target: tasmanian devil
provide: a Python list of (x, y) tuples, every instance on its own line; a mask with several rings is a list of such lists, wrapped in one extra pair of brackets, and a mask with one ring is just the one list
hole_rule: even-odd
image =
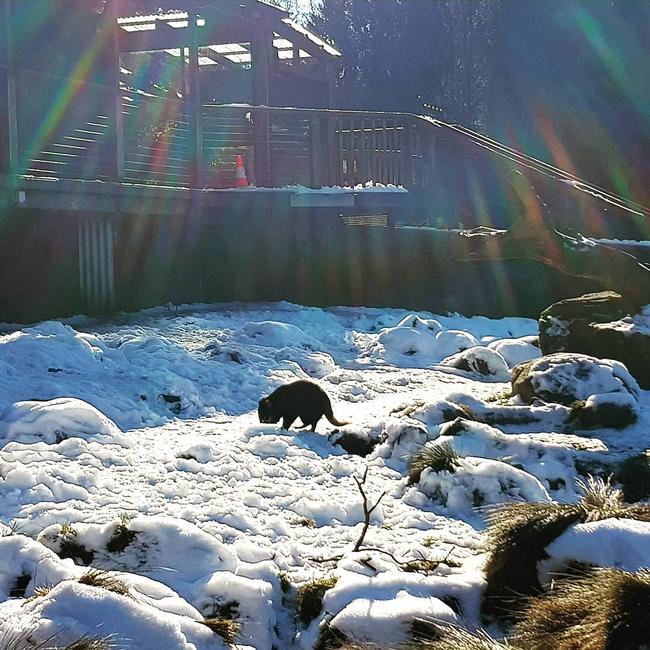
[(325, 391), (316, 384), (305, 380), (300, 380), (279, 387), (268, 396), (259, 401), (258, 412), (260, 423), (277, 423), (282, 417), (282, 427), (287, 430), (299, 416), (303, 424), (301, 428), (311, 426), (311, 430), (314, 431), (318, 422), (323, 415), (335, 426), (342, 426), (349, 423), (336, 420), (333, 414), (330, 400)]

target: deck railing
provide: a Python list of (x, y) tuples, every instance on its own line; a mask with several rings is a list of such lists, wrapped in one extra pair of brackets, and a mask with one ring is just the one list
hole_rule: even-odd
[(241, 105), (203, 105), (193, 112), (191, 104), (174, 97), (159, 97), (122, 89), (117, 91), (105, 85), (80, 81), (28, 70), (15, 71), (15, 106), (0, 111), (6, 115), (15, 110), (17, 154), (11, 171), (36, 177), (117, 181), (185, 187), (234, 188), (236, 156), (243, 156), (251, 182), (273, 187), (297, 184), (314, 187), (335, 185), (348, 186), (371, 182), (411, 187), (426, 183), (427, 147), (432, 147), (427, 126), (418, 117), (406, 114), (260, 107)]
[(430, 225), (486, 224), (505, 226), (528, 208), (521, 187), (537, 202), (545, 218), (561, 220), (590, 234), (605, 236), (615, 232), (627, 238), (647, 222), (647, 209), (587, 183), (548, 164), (520, 153), (471, 130), (410, 114), (236, 105), (197, 105), (174, 96), (164, 97), (0, 64), (0, 174), (49, 178), (111, 181), (169, 187), (226, 189), (235, 187), (236, 159), (242, 155), (250, 183), (262, 187), (301, 185), (310, 187), (345, 186), (374, 183), (424, 190), (426, 204), (420, 211)]

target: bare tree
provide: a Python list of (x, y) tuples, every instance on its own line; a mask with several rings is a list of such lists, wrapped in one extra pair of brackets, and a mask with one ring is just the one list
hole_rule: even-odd
[(369, 469), (369, 467), (366, 467), (362, 478), (360, 479), (356, 476), (353, 477), (361, 494), (363, 500), (364, 524), (360, 536), (353, 549), (354, 552), (358, 552), (361, 548), (366, 534), (370, 524), (370, 517), (373, 512), (378, 506), (383, 498), (387, 494), (386, 490), (382, 493), (373, 505), (369, 507), (368, 499), (364, 489)]

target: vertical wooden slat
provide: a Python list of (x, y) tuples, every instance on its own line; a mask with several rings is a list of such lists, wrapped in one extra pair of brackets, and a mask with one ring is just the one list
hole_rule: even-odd
[(364, 118), (360, 120), (361, 132), (361, 140), (360, 163), (359, 173), (361, 182), (367, 182), (369, 179), (369, 131), (367, 127), (367, 120)]
[(404, 159), (405, 139), (404, 126), (398, 122), (395, 133), (396, 147), (397, 151), (395, 155), (397, 165), (397, 178), (395, 179), (398, 185), (404, 185)]
[(119, 85), (120, 81), (120, 61), (119, 30), (117, 23), (119, 12), (117, 6), (117, 0), (109, 0), (105, 13), (104, 28), (110, 30), (110, 34), (113, 59), (113, 67), (110, 73), (110, 84), (112, 101), (108, 112), (109, 122), (108, 127), (111, 131), (112, 137), (111, 147), (112, 151), (112, 174), (117, 181), (121, 181), (124, 177), (124, 124), (122, 104), (123, 102)]
[(85, 254), (85, 235), (84, 220), (78, 220), (78, 252), (79, 274), (79, 280), (80, 298), (82, 310), (87, 299), (86, 265)]
[(16, 174), (20, 172), (19, 155), (18, 130), (17, 103), (15, 61), (15, 43), (12, 26), (13, 22), (13, 10), (14, 0), (5, 0), (4, 7), (5, 34), (8, 60), (7, 81), (7, 107), (9, 168), (10, 174)]
[(99, 281), (98, 288), (98, 300), (101, 311), (105, 309), (108, 301), (108, 290), (107, 265), (106, 261), (107, 253), (106, 230), (104, 223), (100, 222), (96, 224), (98, 233), (98, 257), (96, 261), (98, 268)]
[(337, 120), (331, 116), (327, 116), (326, 121), (327, 126), (328, 170), (327, 186), (333, 186), (338, 184), (339, 168), (339, 164), (340, 156), (338, 150), (336, 134)]
[(379, 182), (381, 177), (380, 168), (380, 142), (381, 124), (379, 120), (375, 119), (373, 121), (373, 181)]
[[(269, 79), (271, 70), (272, 28), (267, 24), (259, 10), (253, 9), (252, 16), (255, 20), (255, 28), (251, 44), (252, 86), (252, 98), (254, 106), (265, 107), (269, 106)], [(272, 186), (270, 158), (270, 118), (268, 110), (264, 108), (257, 108), (253, 113), (253, 122), (255, 157), (255, 173), (258, 186)]]
[(312, 114), (310, 121), (310, 125), (311, 179), (311, 186), (318, 189), (322, 184), (322, 158), (321, 135), (321, 120), (319, 114)]
[(414, 162), (416, 139), (417, 136), (415, 124), (406, 122), (402, 142), (403, 177), (402, 184), (407, 188), (411, 188), (415, 185)]
[(199, 75), (199, 36), (197, 24), (198, 16), (193, 6), (188, 12), (188, 16), (191, 42), (189, 49), (189, 77), (190, 85), (189, 110), (190, 124), (191, 186), (200, 188), (204, 187), (203, 168), (203, 141), (201, 111), (201, 93)]
[(390, 160), (391, 166), (390, 181), (391, 185), (396, 183), (397, 172), (396, 157), (397, 142), (396, 125), (395, 120), (391, 120), (391, 125), (389, 134), (390, 138)]
[(380, 174), (382, 183), (388, 183), (389, 173), (389, 163), (388, 140), (388, 134), (387, 119), (382, 119), (382, 141), (381, 145), (382, 149), (381, 164), (382, 169)]
[(115, 283), (114, 260), (114, 247), (113, 226), (111, 221), (106, 221), (107, 253), (106, 257), (107, 271), (107, 281), (108, 299), (106, 307), (109, 312), (115, 308)]
[[(348, 171), (347, 167), (348, 161), (347, 159), (348, 155), (345, 149), (344, 135), (345, 121), (344, 119), (337, 119), (337, 140), (338, 160), (337, 185), (347, 185), (347, 175)], [(343, 163), (345, 160), (345, 167)]]

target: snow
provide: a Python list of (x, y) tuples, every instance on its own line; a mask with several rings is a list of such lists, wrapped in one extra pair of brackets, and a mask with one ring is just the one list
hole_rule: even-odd
[(489, 343), (487, 347), (497, 352), (503, 357), (510, 368), (516, 365), (541, 356), (541, 352), (537, 344), (537, 336), (523, 337), (516, 339), (496, 340)]
[(72, 436), (88, 440), (96, 440), (105, 444), (110, 443), (128, 447), (127, 439), (121, 435), (118, 427), (97, 409), (81, 400), (73, 398), (59, 398), (45, 401), (27, 401), (17, 402), (5, 408), (0, 417), (0, 439), (4, 442), (14, 441), (24, 443), (32, 443), (41, 440), (47, 443), (60, 442)]
[(540, 576), (543, 583), (548, 582), (552, 573), (560, 571), (566, 567), (569, 562), (578, 562), (593, 566), (605, 568), (614, 568), (632, 572), (650, 568), (650, 523), (627, 519), (612, 518), (599, 521), (573, 525), (545, 549), (549, 559), (540, 562)]
[(571, 396), (573, 400), (586, 400), (592, 395), (610, 393), (626, 393), (638, 397), (640, 390), (638, 384), (622, 363), (614, 360), (604, 359), (595, 360), (590, 356), (574, 354), (569, 355), (557, 354), (539, 359), (530, 372), (530, 378), (536, 394), (540, 395), (549, 394), (560, 394)]
[(575, 466), (576, 461), (588, 462), (607, 450), (606, 446), (599, 440), (567, 434), (552, 433), (544, 434), (506, 434), (494, 427), (482, 423), (463, 420), (460, 425), (455, 422), (441, 426), (435, 444), (448, 444), (460, 456), (472, 456), (506, 461), (513, 466), (519, 467), (540, 481), (546, 491), (553, 492), (554, 498), (564, 502), (578, 500), (579, 495), (574, 488)]
[(481, 375), (492, 378), (499, 381), (509, 381), (510, 374), (507, 362), (499, 352), (487, 347), (476, 345), (443, 360), (441, 365), (459, 368), (468, 372)]
[[(646, 449), (650, 392), (639, 390), (621, 365), (607, 361), (591, 367), (585, 385), (565, 376), (589, 404), (633, 402), (640, 419), (623, 430), (594, 429), (582, 437), (570, 432), (568, 406), (507, 397), (511, 367), (538, 354), (536, 321), (511, 318), (498, 320), (392, 309), (346, 308), (321, 309), (280, 303), (191, 306), (173, 312), (162, 307), (100, 323), (77, 318), (67, 323), (48, 322), (0, 334), (0, 634), (33, 631), (37, 640), (61, 633), (60, 645), (84, 635), (112, 634), (124, 648), (225, 648), (223, 641), (200, 622), (206, 617), (232, 617), (241, 623), (238, 648), (312, 650), (326, 623), (360, 641), (402, 643), (416, 618), (456, 621), (477, 629), (486, 543), (482, 506), (515, 500), (576, 502), (575, 480), (578, 466), (602, 466)], [(608, 529), (600, 522), (572, 528), (551, 548), (548, 571), (569, 557), (606, 566), (646, 566), (647, 529), (625, 522)], [(323, 419), (315, 432), (258, 423), (257, 400), (296, 378), (316, 381), (330, 396), (336, 416), (351, 423), (338, 431)], [(419, 482), (408, 486), (408, 457), (424, 445), (450, 444), (459, 457), (453, 472), (424, 469)], [(307, 626), (297, 621), (293, 607), (297, 587), (331, 575), (339, 579), (324, 595), (321, 612)], [(122, 581), (134, 597), (79, 583), (88, 562)], [(376, 503), (360, 552), (352, 552), (364, 526), (363, 497), (357, 483), (365, 476), (362, 489), (370, 506)], [(347, 453), (338, 443), (350, 435), (374, 448), (364, 457)], [(430, 571), (405, 571), (409, 560), (431, 560)], [(454, 367), (449, 356), (466, 360), (471, 370)], [(541, 370), (537, 379), (550, 382)]]
[(367, 598), (360, 598), (353, 601), (348, 605), (331, 620), (330, 625), (355, 641), (376, 644), (403, 644), (409, 640), (409, 629), (416, 618), (428, 621), (443, 621), (449, 623), (458, 623), (458, 618), (451, 608), (440, 600), (432, 597), (416, 597), (404, 591), (397, 594), (395, 598), (387, 600), (371, 600)]
[(639, 313), (633, 316), (627, 316), (619, 320), (606, 323), (593, 323), (594, 329), (603, 330), (616, 330), (628, 336), (637, 335), (650, 336), (650, 305), (646, 305), (641, 309)]
[[(473, 508), (515, 501), (547, 502), (551, 500), (543, 485), (533, 476), (504, 462), (467, 456), (459, 459), (454, 472), (427, 469), (423, 472), (417, 485), (417, 490), (441, 505), (455, 512), (471, 512)], [(405, 496), (411, 503), (418, 504), (423, 503), (415, 493), (416, 488), (412, 488)]]

